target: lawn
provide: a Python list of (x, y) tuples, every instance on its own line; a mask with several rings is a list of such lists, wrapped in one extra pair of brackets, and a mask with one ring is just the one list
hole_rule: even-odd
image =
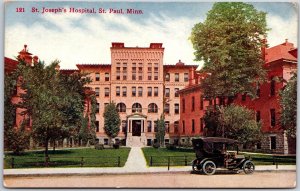
[[(87, 167), (115, 167), (119, 166), (120, 167), (124, 166), (127, 160), (129, 152), (130, 152), (130, 148), (110, 149), (97, 150), (92, 148), (85, 148), (81, 149), (68, 149), (52, 151), (51, 149), (49, 152), (49, 167), (82, 167), (80, 166)], [(29, 151), (22, 154), (23, 155), (16, 156), (12, 154), (6, 154), (4, 161), (4, 168), (9, 169), (7, 168), (12, 168), (12, 160), (14, 160), (14, 168), (37, 168), (44, 167), (45, 165), (44, 151)]]
[(151, 156), (152, 158), (152, 166), (167, 166), (168, 164), (168, 160), (170, 160), (170, 166), (181, 166), (190, 165), (191, 163), (195, 158), (195, 154), (193, 150), (194, 149), (184, 148), (177, 148), (173, 150), (169, 150), (165, 148), (161, 148), (145, 147), (146, 148), (142, 148), (144, 155), (146, 159), (147, 165), (151, 166)]
[[(158, 149), (151, 147), (146, 147), (142, 149), (147, 162), (147, 165), (151, 166), (151, 155), (152, 157), (152, 166), (167, 166), (168, 164), (168, 160), (170, 160), (170, 166), (178, 166), (191, 165), (191, 163), (195, 158), (196, 157), (193, 149), (185, 148), (177, 148), (173, 150), (169, 150), (165, 148), (158, 148)], [(240, 152), (239, 154), (243, 154), (246, 156), (250, 156), (255, 165), (273, 165), (274, 159), (275, 159), (275, 164), (282, 165), (295, 165), (296, 163), (296, 156), (275, 156), (275, 158), (271, 155), (270, 154), (256, 153), (244, 153)]]

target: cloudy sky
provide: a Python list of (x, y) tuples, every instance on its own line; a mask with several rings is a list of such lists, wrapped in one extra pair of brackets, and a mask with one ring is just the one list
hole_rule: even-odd
[[(199, 64), (194, 61), (192, 43), (188, 40), (192, 28), (196, 23), (204, 21), (208, 10), (212, 8), (212, 3), (197, 2), (185, 3), (175, 3), (167, 2), (163, 3), (155, 2), (144, 2), (140, 3), (134, 2), (87, 2), (83, 3), (79, 2), (8, 2), (5, 8), (5, 57), (14, 58), (20, 50), (22, 50), (24, 44), (28, 45), (29, 51), (47, 63), (57, 59), (61, 61), (61, 68), (66, 69), (75, 69), (77, 64), (105, 63), (106, 64), (110, 63), (110, 52), (111, 42), (124, 42), (126, 47), (148, 47), (151, 42), (161, 42), (165, 48), (164, 64), (174, 64), (180, 59), (187, 64)], [(292, 3), (284, 3), (275, 2), (271, 3), (252, 3), (256, 9), (267, 12), (267, 19), (268, 27), (272, 29), (268, 34), (268, 44), (272, 46), (282, 43), (287, 39), (292, 42), (297, 46), (298, 12), (297, 7)], [(87, 14), (69, 13), (69, 8), (94, 8), (97, 13), (99, 8), (105, 9), (107, 13), (103, 14)], [(143, 10), (143, 14), (109, 14), (109, 8), (116, 9), (123, 9), (125, 13), (127, 9)], [(48, 13), (42, 14), (43, 7), (48, 8), (59, 8), (66, 9), (68, 13)], [(25, 8), (25, 13), (16, 12), (17, 8)], [(37, 8), (40, 12), (35, 14), (31, 12), (33, 7)]]

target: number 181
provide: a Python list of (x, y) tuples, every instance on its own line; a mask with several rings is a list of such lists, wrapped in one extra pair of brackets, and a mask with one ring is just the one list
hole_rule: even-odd
[(16, 12), (25, 12), (25, 9), (23, 8), (16, 8)]

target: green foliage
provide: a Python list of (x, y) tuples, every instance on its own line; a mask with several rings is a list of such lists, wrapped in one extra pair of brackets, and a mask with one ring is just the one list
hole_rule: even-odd
[(196, 24), (193, 28), (190, 38), (195, 50), (195, 60), (200, 61), (204, 61), (204, 67), (201, 71), (211, 74), (201, 82), (205, 95), (212, 98), (233, 96), (238, 93), (249, 92), (248, 95), (255, 95), (255, 89), (253, 86), (253, 82), (264, 80), (265, 72), (262, 67), (263, 61), (261, 54), (262, 39), (266, 34), (267, 29), (266, 20), (266, 13), (256, 10), (252, 5), (239, 2), (216, 2), (208, 13), (205, 22)]
[(283, 90), (280, 94), (281, 98), (280, 100), (280, 104), (282, 108), (281, 119), (281, 123), (282, 127), (286, 130), (288, 135), (293, 138), (296, 138), (296, 134), (297, 108), (297, 73), (294, 73), (293, 77), (292, 77)]
[(120, 128), (121, 120), (115, 104), (113, 101), (106, 106), (103, 114), (104, 120), (104, 129), (107, 135), (111, 138), (115, 138), (118, 134), (120, 130)]
[(155, 134), (156, 140), (157, 138), (157, 143), (162, 146), (164, 146), (164, 142), (165, 132), (166, 131), (165, 128), (165, 122), (163, 114), (159, 117), (161, 118), (157, 120), (157, 126), (158, 130)]
[[(209, 132), (211, 136), (220, 136), (224, 135), (224, 137), (230, 138), (238, 140), (241, 144), (253, 144), (259, 141), (262, 135), (260, 130), (261, 124), (256, 122), (254, 118), (254, 112), (251, 110), (241, 106), (229, 105), (231, 106), (217, 108), (217, 110), (213, 116), (211, 120), (207, 114), (210, 114), (212, 111), (205, 113), (205, 121), (208, 131), (216, 131), (214, 132)], [(216, 120), (216, 129), (209, 127), (210, 123), (206, 123), (212, 120)]]

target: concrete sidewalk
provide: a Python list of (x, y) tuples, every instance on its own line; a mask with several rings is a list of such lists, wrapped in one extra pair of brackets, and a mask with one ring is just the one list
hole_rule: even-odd
[[(126, 163), (124, 167), (110, 167), (100, 168), (96, 167), (84, 168), (85, 167), (79, 168), (41, 168), (19, 169), (4, 169), (3, 172), (4, 175), (13, 176), (28, 176), (33, 175), (31, 176), (50, 175), (85, 175), (108, 174), (121, 174), (154, 173), (163, 173), (174, 172), (189, 173), (193, 170), (191, 166), (170, 166), (169, 171), (167, 166), (163, 167), (149, 167), (146, 165), (146, 161), (141, 148), (137, 147), (132, 147), (130, 152)], [(254, 171), (283, 171), (281, 170), (296, 171), (296, 165), (278, 165), (278, 167), (275, 165), (263, 165), (261, 166), (256, 166)]]

